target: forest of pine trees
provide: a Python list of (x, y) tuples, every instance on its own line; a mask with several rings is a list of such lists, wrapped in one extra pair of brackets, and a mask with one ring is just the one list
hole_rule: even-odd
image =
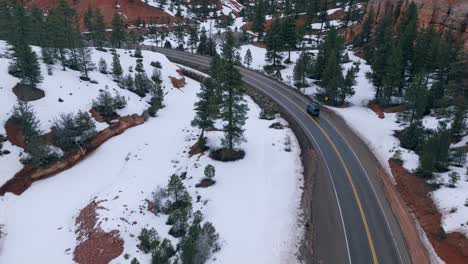
[[(418, 28), (417, 21), (418, 17), (416, 5), (411, 3), (395, 31), (395, 13), (389, 9), (374, 31), (371, 26), (374, 22), (375, 16), (372, 9), (363, 24), (363, 31), (354, 39), (354, 43), (357, 48), (364, 50), (365, 57), (371, 66), (373, 72), (367, 74), (367, 78), (371, 81), (375, 88), (374, 101), (383, 107), (398, 105), (404, 106), (403, 111), (399, 113), (398, 117), (403, 126), (402, 130), (397, 133), (403, 147), (416, 151), (421, 157), (419, 172), (422, 176), (431, 177), (433, 172), (438, 172), (446, 170), (451, 156), (450, 142), (457, 142), (466, 132), (466, 120), (468, 97), (468, 89), (465, 84), (467, 65), (462, 43), (458, 42), (448, 33), (442, 36), (436, 32), (434, 28)], [(429, 114), (435, 114), (440, 117), (439, 127), (435, 130), (425, 129), (422, 119)]]

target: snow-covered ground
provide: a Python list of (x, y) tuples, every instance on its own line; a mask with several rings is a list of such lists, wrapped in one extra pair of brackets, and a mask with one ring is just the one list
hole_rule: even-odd
[[(187, 178), (184, 183), (194, 200), (200, 194), (202, 202), (194, 203), (194, 210), (200, 209), (207, 220), (213, 223), (219, 234), (222, 248), (209, 263), (296, 263), (297, 244), (302, 233), (300, 204), (302, 181), (302, 165), (300, 159), (300, 149), (293, 133), (289, 128), (278, 130), (268, 127), (275, 122), (286, 122), (280, 118), (270, 121), (259, 119), (260, 108), (247, 96), (249, 109), (245, 135), (248, 141), (241, 146), (246, 152), (246, 157), (241, 161), (226, 163), (213, 161), (206, 154), (189, 157), (188, 150), (196, 141), (199, 131), (189, 125), (194, 115), (193, 107), (200, 84), (188, 78), (186, 86), (180, 90), (173, 88), (168, 76), (178, 77), (177, 66), (171, 63), (161, 54), (143, 51), (145, 69), (148, 74), (152, 73), (151, 61), (160, 61), (162, 65), (163, 84), (166, 88), (165, 108), (158, 112), (158, 116), (106, 142), (84, 160), (73, 167), (52, 177), (33, 183), (31, 187), (19, 196), (8, 193), (0, 198), (0, 222), (7, 234), (0, 242), (0, 263), (73, 263), (73, 250), (77, 244), (75, 230), (75, 219), (81, 209), (94, 199), (103, 200), (98, 211), (98, 219), (104, 231), (119, 230), (121, 238), (125, 241), (123, 254), (111, 263), (127, 263), (124, 253), (137, 258), (142, 263), (150, 263), (150, 255), (143, 255), (137, 248), (138, 241), (137, 237), (143, 227), (154, 227), (161, 237), (169, 238), (175, 247), (177, 240), (168, 235), (169, 226), (165, 225), (166, 216), (154, 214), (146, 210), (146, 199), (151, 200), (156, 188), (166, 186), (170, 176), (175, 173), (187, 172)], [(98, 91), (108, 85), (111, 90), (116, 90), (129, 99), (128, 106), (119, 114), (140, 113), (146, 106), (146, 102), (130, 92), (121, 89), (112, 81), (112, 77), (96, 72), (91, 73), (91, 78), (100, 84), (81, 82), (77, 72), (56, 69), (53, 76), (44, 75), (44, 83), (39, 86), (47, 94), (44, 98), (31, 103), (37, 112), (45, 132), (50, 128), (50, 121), (61, 112), (88, 110)], [(2, 122), (6, 121), (17, 99), (10, 89), (18, 80), (7, 74), (8, 59), (1, 59), (1, 74), (3, 88), (0, 92)], [(12, 154), (0, 157), (0, 169), (11, 172), (10, 177), (21, 168), (18, 159), (20, 149), (4, 144), (4, 149), (15, 150)], [(216, 167), (215, 185), (205, 189), (194, 188), (203, 176), (203, 169), (208, 163)], [(127, 73), (128, 66), (135, 66), (135, 58), (129, 56), (128, 51), (118, 50), (122, 66)], [(207, 132), (208, 144), (214, 148), (220, 144), (221, 132)], [(111, 54), (95, 51), (93, 59), (97, 62), (101, 56), (110, 64)], [(291, 152), (285, 151), (286, 141), (291, 143)], [(58, 102), (58, 97), (64, 99), (63, 103)]]
[[(128, 103), (126, 107), (118, 112), (122, 116), (130, 114), (141, 114), (148, 106), (146, 100), (127, 90), (120, 89), (113, 79), (111, 74), (104, 75), (98, 71), (91, 71), (88, 76), (98, 84), (79, 80), (80, 73), (72, 70), (63, 71), (59, 65), (55, 65), (52, 76), (48, 75), (46, 66), (41, 63), (41, 69), (44, 81), (37, 87), (45, 91), (45, 98), (30, 102), (35, 111), (40, 122), (40, 127), (46, 134), (50, 129), (54, 119), (63, 113), (75, 112), (79, 110), (86, 111), (91, 109), (92, 102), (99, 94), (99, 89), (107, 89), (113, 94), (118, 93), (126, 98)], [(9, 59), (2, 56), (0, 60), (0, 74), (1, 78), (0, 91), (0, 134), (5, 134), (4, 124), (11, 115), (11, 110), (18, 100), (12, 89), (20, 80), (8, 74)], [(8, 155), (0, 157), (0, 186), (12, 177), (21, 167), (18, 157), (20, 149), (5, 142), (4, 148), (13, 152)], [(171, 87), (169, 76), (179, 78), (177, 67), (169, 62), (166, 57), (160, 54), (147, 51), (143, 51), (144, 58), (143, 63), (148, 75), (151, 76), (153, 67), (149, 66), (152, 61), (160, 61), (165, 67), (161, 74), (164, 85)], [(116, 51), (120, 56), (120, 61), (125, 74), (129, 73), (128, 66), (136, 67), (136, 59), (130, 56), (129, 51), (123, 50)], [(97, 51), (92, 49), (92, 58), (97, 67), (100, 57), (106, 60), (108, 67), (108, 71), (111, 71), (112, 53)], [(0, 54), (5, 54), (7, 50), (6, 43), (0, 40)], [(98, 123), (98, 129), (104, 129), (106, 125)], [(36, 53), (40, 55), (40, 48), (33, 47)]]

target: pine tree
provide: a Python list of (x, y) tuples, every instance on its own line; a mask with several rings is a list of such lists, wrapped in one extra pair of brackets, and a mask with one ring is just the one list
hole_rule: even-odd
[(132, 91), (135, 89), (134, 82), (134, 80), (131, 74), (127, 74), (123, 79), (122, 82), (122, 88), (127, 90)]
[(284, 41), (281, 34), (281, 27), (280, 23), (278, 19), (276, 19), (273, 23), (272, 27), (268, 32), (266, 36), (266, 44), (267, 48), (266, 57), (266, 61), (271, 64), (275, 67), (278, 65), (281, 65), (282, 55), (281, 56), (280, 51), (284, 46)]
[(40, 66), (38, 60), (37, 55), (28, 44), (30, 35), (30, 21), (23, 6), (19, 5), (15, 5), (13, 8), (13, 24), (15, 27), (14, 33), (11, 33), (8, 42), (11, 47), (10, 50), (12, 53), (13, 59), (9, 66), (9, 73), (21, 79), (21, 83), (31, 85), (34, 89), (37, 85), (37, 84), (42, 82), (43, 78), (41, 74)]
[[(402, 81), (406, 80), (405, 79), (412, 70), (410, 67), (414, 58), (414, 46), (418, 31), (417, 26), (418, 16), (417, 12), (417, 8), (413, 1), (411, 2), (398, 28), (399, 32), (398, 32), (402, 54)], [(407, 85), (403, 83), (402, 85)]]
[(198, 100), (195, 104), (195, 116), (191, 123), (192, 125), (197, 127), (202, 130), (199, 139), (201, 141), (204, 137), (204, 133), (207, 128), (213, 127), (213, 119), (217, 114), (219, 105), (216, 96), (216, 91), (215, 82), (211, 78), (207, 78), (201, 86), (200, 92), (197, 94)]
[(465, 107), (456, 107), (455, 113), (454, 113), (452, 121), (451, 132), (451, 138), (452, 142), (456, 142), (460, 141), (467, 131), (467, 127), (466, 118), (467, 113)]
[(177, 41), (177, 42), (179, 46), (184, 44), (184, 35), (185, 37), (184, 29), (184, 25), (181, 23), (177, 23), (174, 28), (174, 33), (176, 37)]
[(203, 55), (209, 54), (208, 53), (208, 45), (207, 41), (208, 41), (206, 29), (203, 26), (201, 30), (201, 31), (199, 44), (197, 49), (197, 53)]
[(104, 17), (101, 12), (101, 11), (98, 7), (95, 11), (94, 16), (94, 24), (95, 34), (94, 32), (95, 44), (98, 49), (102, 49), (107, 37), (106, 36), (106, 26), (104, 21)]
[(249, 69), (251, 65), (253, 60), (252, 54), (250, 49), (249, 48), (246, 52), (244, 59), (244, 65), (246, 65)]
[(13, 107), (12, 112), (11, 120), (20, 127), (23, 133), (25, 143), (27, 144), (31, 142), (35, 138), (39, 137), (42, 132), (40, 129), (40, 123), (32, 106), (26, 102), (18, 101), (18, 104)]
[(396, 92), (400, 91), (402, 77), (401, 79), (402, 65), (402, 54), (400, 46), (395, 43), (392, 46), (391, 51), (389, 55), (386, 60), (384, 71), (384, 75), (382, 79), (382, 95), (379, 101), (382, 105), (386, 105), (391, 104), (391, 97), (395, 95), (402, 95)]
[(122, 42), (124, 42), (126, 37), (125, 34), (124, 24), (118, 13), (114, 13), (114, 15), (111, 23), (112, 27), (111, 42), (114, 47), (121, 48)]
[(289, 18), (284, 19), (281, 25), (281, 34), (282, 38), (284, 41), (284, 46), (288, 51), (288, 56), (287, 63), (291, 63), (291, 50), (296, 48), (296, 46), (299, 40), (298, 35), (296, 31), (296, 21), (291, 17), (287, 17)]
[(341, 61), (341, 55), (344, 49), (344, 41), (342, 37), (338, 35), (337, 31), (333, 26), (328, 32), (323, 42), (319, 48), (319, 52), (317, 56), (316, 64), (314, 68), (315, 69), (314, 73), (314, 77), (319, 80), (322, 79), (323, 72), (327, 66), (327, 62), (330, 56), (336, 56), (336, 61), (339, 65)]
[(93, 62), (91, 57), (92, 53), (92, 51), (89, 47), (85, 47), (83, 43), (78, 50), (78, 58), (79, 68), (85, 79), (89, 79), (88, 72), (94, 70), (95, 66), (94, 62)]
[(119, 83), (122, 77), (123, 73), (122, 65), (121, 67), (119, 56), (116, 52), (113, 56), (112, 67), (112, 73), (116, 81), (117, 80)]
[(137, 58), (143, 58), (141, 49), (140, 45), (137, 45), (134, 53), (134, 57)]
[(90, 5), (89, 5), (87, 10), (84, 15), (83, 20), (85, 26), (89, 32), (90, 35), (93, 42), (93, 46), (96, 46), (95, 30), (94, 17), (94, 13)]
[(221, 115), (222, 119), (225, 123), (223, 129), (225, 134), (222, 140), (223, 145), (230, 150), (233, 150), (237, 144), (245, 140), (243, 136), (245, 122), (247, 118), (246, 116), (248, 108), (242, 95), (241, 76), (239, 71), (235, 67), (239, 62), (238, 47), (231, 31), (227, 31), (225, 42), (222, 48), (223, 70), (224, 74), (223, 79), (223, 97), (221, 111)]
[(302, 52), (300, 56), (296, 62), (296, 64), (293, 70), (293, 73), (294, 85), (299, 88), (307, 86), (306, 75), (307, 77), (307, 64), (310, 63), (310, 56), (306, 52)]
[(253, 28), (252, 26), (253, 31), (258, 33), (258, 36), (259, 40), (262, 39), (264, 31), (265, 16), (264, 9), (265, 11), (264, 5), (264, 1), (266, 0), (257, 0), (255, 6), (255, 11), (253, 23)]
[(163, 100), (164, 102), (164, 93), (159, 83), (152, 83), (150, 89), (151, 98), (149, 102), (150, 106), (150, 108), (148, 109), (150, 116), (155, 117), (158, 111), (164, 107)]
[(385, 105), (389, 102), (387, 102), (383, 92), (383, 78), (385, 74), (387, 62), (387, 58), (391, 56), (392, 49), (393, 45), (392, 36), (393, 35), (392, 28), (392, 12), (387, 11), (378, 28), (375, 36), (374, 40), (376, 47), (373, 54), (371, 62), (372, 72), (367, 75), (368, 79), (370, 79), (376, 90), (375, 97), (376, 101)]
[(420, 73), (415, 77), (410, 85), (406, 91), (404, 98), (407, 107), (407, 111), (401, 114), (401, 116), (405, 121), (409, 122), (410, 127), (416, 120), (420, 120), (422, 118), (427, 105), (427, 93), (428, 95), (427, 87), (425, 84), (425, 76)]
[(30, 33), (30, 39), (29, 37), (30, 44), (39, 46), (43, 48), (46, 44), (46, 22), (45, 18), (43, 14), (43, 11), (36, 6), (34, 5), (31, 10), (30, 15), (31, 24)]
[(333, 53), (337, 51), (333, 51), (328, 58), (327, 63), (326, 61), (326, 66), (322, 74), (322, 78), (320, 83), (324, 90), (324, 95), (328, 98), (327, 103), (335, 104), (339, 104), (339, 89), (343, 86), (344, 82), (342, 73), (342, 69), (337, 57), (339, 57)]
[(199, 41), (198, 34), (198, 29), (195, 25), (189, 27), (189, 44), (191, 48), (191, 52), (193, 53), (198, 41)]
[(108, 73), (108, 69), (107, 62), (102, 58), (101, 57), (98, 63), (98, 66), (99, 72), (103, 73), (101, 74), (106, 74)]
[(222, 95), (223, 87), (225, 80), (225, 76), (226, 74), (224, 70), (224, 62), (220, 56), (216, 54), (212, 59), (210, 63), (209, 76), (213, 79), (215, 90), (215, 99), (218, 104), (221, 104), (222, 100)]
[(346, 74), (344, 78), (343, 84), (340, 88), (339, 86), (338, 95), (338, 104), (342, 104), (345, 103), (346, 98), (347, 98), (354, 95), (355, 93), (354, 86), (355, 86), (357, 82), (356, 81), (357, 74), (359, 70), (359, 64), (355, 64), (350, 68), (348, 69)]
[(183, 197), (183, 195), (186, 191), (185, 187), (181, 180), (179, 176), (178, 176), (174, 174), (170, 177), (166, 190), (168, 195), (173, 199), (174, 203), (178, 203)]
[(450, 143), (450, 130), (446, 128), (445, 124), (441, 124), (437, 130), (427, 139), (422, 148), (420, 161), (420, 165), (418, 169), (419, 173), (423, 176), (428, 177), (432, 177), (432, 173), (435, 171), (440, 171), (445, 170), (448, 164), (449, 151)]
[(374, 9), (370, 7), (370, 10), (363, 24), (361, 33), (357, 35), (354, 41), (356, 45), (361, 46), (361, 45), (369, 43), (372, 38), (372, 29), (374, 25), (375, 21)]
[(344, 27), (348, 27), (350, 24), (351, 23), (357, 20), (359, 16), (359, 10), (357, 4), (357, 0), (350, 0), (346, 1), (346, 10), (344, 18), (342, 23)]

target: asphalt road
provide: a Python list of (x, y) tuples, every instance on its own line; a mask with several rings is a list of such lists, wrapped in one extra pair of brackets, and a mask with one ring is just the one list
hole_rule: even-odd
[[(311, 263), (353, 263), (357, 264), (378, 263), (385, 263), (394, 264), (411, 262), (403, 235), (376, 176), (379, 167), (375, 158), (370, 158), (368, 153), (364, 153), (366, 148), (359, 147), (360, 143), (352, 142), (354, 135), (349, 134), (353, 132), (330, 112), (322, 110), (320, 118), (312, 118), (304, 111), (310, 99), (298, 93), (289, 87), (260, 73), (243, 68), (239, 68), (245, 83), (249, 86), (257, 89), (271, 98), (293, 117), (302, 129), (318, 153), (319, 159), (319, 166), (312, 199), (312, 217), (314, 237), (313, 246), (314, 258)], [(201, 69), (208, 67), (210, 58), (174, 50), (162, 49), (155, 50), (164, 54), (174, 62)]]

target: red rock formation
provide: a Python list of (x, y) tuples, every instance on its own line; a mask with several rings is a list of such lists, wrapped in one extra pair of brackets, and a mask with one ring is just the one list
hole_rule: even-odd
[(442, 34), (449, 32), (457, 39), (463, 41), (465, 52), (468, 52), (468, 31), (467, 27), (468, 21), (468, 0), (404, 0), (400, 5), (398, 0), (369, 0), (366, 13), (362, 21), (355, 26), (347, 30), (346, 35), (346, 39), (349, 41), (357, 34), (361, 31), (362, 23), (365, 19), (369, 10), (374, 9), (376, 16), (376, 25), (384, 15), (387, 10), (394, 9), (392, 10), (400, 9), (400, 15), (398, 18), (397, 25), (402, 15), (404, 15), (411, 1), (414, 1), (418, 9), (418, 23), (421, 28), (425, 28), (432, 26), (439, 32)]
[[(134, 24), (138, 16), (147, 23), (169, 24), (173, 22), (177, 19), (158, 8), (151, 6), (140, 0), (68, 0), (68, 2), (77, 12), (80, 19), (80, 23), (84, 23), (82, 18), (89, 6), (95, 8), (99, 7), (104, 16), (106, 23), (109, 24), (115, 12), (120, 13), (123, 19), (129, 24)], [(25, 4), (28, 6), (36, 5), (47, 11), (56, 5), (59, 0), (25, 0)]]

